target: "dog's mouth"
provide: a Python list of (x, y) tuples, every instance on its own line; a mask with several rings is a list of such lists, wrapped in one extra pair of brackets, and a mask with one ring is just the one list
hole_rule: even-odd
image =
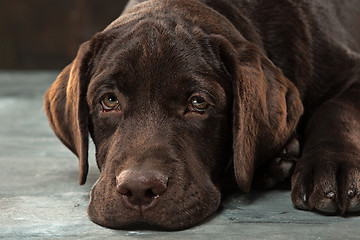
[[(90, 201), (88, 208), (88, 214), (91, 220), (99, 225), (114, 229), (135, 230), (144, 230), (148, 229), (165, 230), (182, 230), (197, 225), (215, 212), (218, 208), (220, 204), (221, 196), (219, 189), (212, 183), (201, 184), (177, 179), (171, 179), (166, 183), (166, 187), (154, 185), (159, 188), (149, 189), (149, 184), (143, 181), (143, 185), (137, 187), (141, 189), (137, 192), (125, 188), (130, 184), (120, 187), (113, 184), (100, 178), (92, 189)], [(160, 185), (164, 183), (157, 183)]]

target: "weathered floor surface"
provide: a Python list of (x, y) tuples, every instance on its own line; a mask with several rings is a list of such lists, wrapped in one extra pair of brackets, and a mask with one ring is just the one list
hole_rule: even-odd
[(98, 172), (93, 156), (90, 160), (90, 171), (87, 183), (83, 186), (78, 186), (78, 162), (74, 155), (63, 146), (53, 134), (48, 124), (42, 105), (42, 95), (56, 77), (57, 72), (0, 72), (0, 238), (9, 239), (151, 239), (270, 239), (360, 239), (360, 217), (344, 217), (324, 216), (294, 209), (291, 203), (289, 191), (254, 192), (247, 194), (234, 194), (222, 204), (222, 209), (215, 216), (199, 226), (184, 231), (174, 232), (140, 231), (128, 231), (112, 230), (98, 226), (89, 220), (86, 213), (86, 209), (89, 199), (89, 192), (92, 185), (97, 180)]

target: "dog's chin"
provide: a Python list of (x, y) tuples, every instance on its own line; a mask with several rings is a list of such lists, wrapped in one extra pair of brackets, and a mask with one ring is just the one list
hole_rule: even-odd
[(150, 208), (141, 209), (135, 209), (128, 206), (121, 200), (122, 196), (116, 191), (106, 191), (106, 183), (103, 187), (101, 183), (97, 182), (92, 189), (90, 201), (88, 208), (88, 215), (91, 220), (97, 224), (108, 228), (126, 230), (157, 230), (168, 231), (183, 230), (197, 225), (205, 220), (215, 213), (220, 204), (221, 196), (219, 189), (212, 184), (207, 184), (207, 186), (198, 186), (191, 183), (192, 187), (186, 189), (179, 187), (162, 195), (158, 202)]

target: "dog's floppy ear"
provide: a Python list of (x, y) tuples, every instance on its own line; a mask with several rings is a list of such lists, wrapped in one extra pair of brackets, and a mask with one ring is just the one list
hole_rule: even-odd
[(250, 191), (253, 176), (255, 167), (276, 154), (286, 143), (295, 132), (298, 121), (303, 112), (303, 108), (298, 91), (294, 84), (287, 79), (282, 73), (263, 53), (258, 47), (244, 40), (234, 46), (220, 37), (216, 37), (222, 42), (219, 51), (223, 62), (232, 78), (233, 90), (233, 152), (235, 174), (238, 185), (241, 189), (246, 192)]
[(79, 158), (79, 181), (81, 185), (85, 183), (88, 171), (88, 106), (86, 100), (86, 95), (89, 79), (87, 72), (88, 70), (88, 61), (90, 57), (89, 50), (89, 42), (85, 42), (80, 47), (77, 56), (74, 61), (63, 70), (52, 85), (46, 92), (44, 97), (45, 109), (50, 125), (57, 136), (63, 143), (67, 147)]

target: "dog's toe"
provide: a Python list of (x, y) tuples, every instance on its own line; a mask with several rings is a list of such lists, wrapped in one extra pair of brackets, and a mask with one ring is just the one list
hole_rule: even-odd
[(293, 203), (296, 208), (303, 210), (310, 210), (309, 199), (312, 189), (312, 184), (311, 179), (313, 178), (312, 173), (311, 171), (307, 171), (304, 169), (297, 168), (294, 173), (292, 177), (292, 185), (291, 198)]
[(352, 199), (349, 200), (349, 205), (347, 211), (348, 212), (352, 213), (356, 212), (360, 212), (360, 202), (359, 195), (355, 195), (357, 196), (353, 196)]
[(300, 143), (297, 137), (293, 137), (285, 146), (281, 152), (281, 157), (286, 158), (297, 158), (300, 156), (301, 152)]
[(332, 191), (329, 192), (324, 194), (322, 194), (322, 197), (317, 199), (313, 204), (315, 210), (316, 209), (318, 211), (331, 214), (332, 213), (336, 213), (338, 208), (337, 209), (336, 198), (336, 194)]
[(342, 170), (339, 177), (340, 184), (342, 185), (342, 195), (340, 203), (340, 210), (343, 215), (347, 212), (353, 213), (356, 212), (360, 212), (360, 169), (359, 167), (347, 164), (345, 166), (345, 163), (342, 167)]

